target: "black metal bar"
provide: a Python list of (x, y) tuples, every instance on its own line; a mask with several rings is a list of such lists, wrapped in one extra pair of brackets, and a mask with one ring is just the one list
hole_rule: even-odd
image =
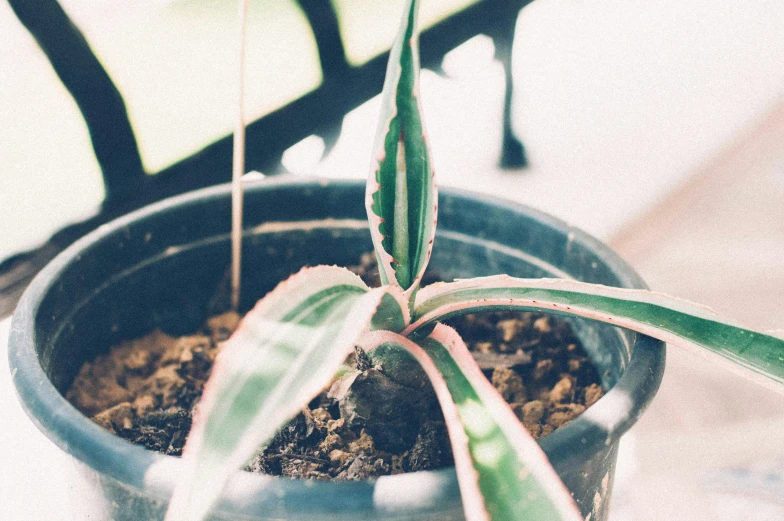
[(511, 110), (513, 95), (514, 80), (512, 72), (512, 55), (516, 23), (518, 16), (514, 15), (499, 21), (493, 36), (495, 47), (495, 56), (503, 64), (505, 75), (505, 96), (503, 110), (503, 125), (502, 148), (499, 164), (503, 169), (519, 169), (528, 166), (528, 162), (523, 144), (516, 136), (513, 131)]
[[(351, 67), (342, 74), (340, 83), (325, 83), (316, 90), (250, 124), (247, 128), (246, 168), (258, 170), (268, 174), (279, 172), (280, 157), (287, 148), (312, 134), (322, 135), (339, 125), (346, 114), (380, 92), (383, 84), (388, 53), (384, 53), (359, 67)], [(422, 67), (438, 67), (445, 54), (461, 43), (478, 34), (497, 35), (499, 24), (507, 24), (513, 28), (519, 11), (532, 0), (484, 0), (422, 32), (420, 39)], [(231, 169), (232, 134), (206, 147), (196, 154), (186, 158), (151, 177), (150, 181), (156, 186), (156, 198), (175, 194), (183, 191), (229, 181)], [(507, 77), (509, 85), (507, 95), (511, 96), (511, 78)], [(513, 35), (508, 29), (505, 33), (511, 39)], [(511, 132), (507, 134), (515, 139)]]
[(132, 192), (143, 180), (145, 175), (137, 144), (128, 117), (124, 102), (119, 92), (94, 54), (80, 30), (76, 27), (56, 0), (9, 0), (10, 5), (20, 21), (34, 37), (50, 62), (56, 73), (77, 104), (86, 122), (96, 156), (101, 169), (108, 201), (113, 200)]
[(340, 81), (342, 75), (350, 68), (347, 60), (340, 33), (337, 15), (330, 0), (297, 0), (309, 22), (317, 44), (324, 82)]

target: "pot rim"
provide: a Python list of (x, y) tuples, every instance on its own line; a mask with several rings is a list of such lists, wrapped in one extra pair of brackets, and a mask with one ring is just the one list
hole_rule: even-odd
[[(94, 469), (131, 487), (163, 500), (168, 498), (178, 473), (180, 458), (154, 453), (107, 432), (77, 410), (58, 392), (45, 374), (35, 350), (35, 313), (43, 299), (65, 268), (85, 250), (133, 222), (185, 204), (226, 197), (230, 192), (230, 184), (224, 184), (198, 190), (159, 201), (103, 225), (75, 242), (52, 260), (34, 279), (24, 293), (13, 315), (9, 340), (9, 363), (15, 388), (25, 412), (42, 432), (64, 451)], [(318, 482), (257, 475), (239, 471), (226, 488), (218, 510), (228, 513), (246, 512), (259, 504), (284, 500), (286, 512), (312, 512), (312, 493), (319, 496), (319, 508), (334, 512), (382, 510), (386, 512), (428, 508), (444, 511), (444, 500), (459, 504), (459, 494), (454, 467), (445, 469), (408, 473), (355, 482)], [(554, 465), (570, 456), (577, 446), (582, 451), (592, 451), (615, 442), (639, 417), (655, 395), (663, 375), (665, 355), (664, 343), (637, 333), (628, 364), (613, 388), (578, 418), (538, 441)], [(546, 226), (570, 235), (593, 251), (627, 287), (647, 289), (645, 283), (619, 256), (598, 240), (554, 217), (521, 204), (464, 190), (439, 187), (441, 193), (470, 199), (530, 216)], [(244, 189), (265, 191), (291, 185), (314, 189), (336, 186), (364, 185), (364, 181), (281, 175), (248, 183)], [(371, 502), (346, 503), (346, 498), (356, 495), (373, 498)]]

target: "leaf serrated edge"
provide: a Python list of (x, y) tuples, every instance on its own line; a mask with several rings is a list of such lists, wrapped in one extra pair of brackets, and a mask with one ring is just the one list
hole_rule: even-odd
[[(619, 288), (561, 279), (519, 279), (505, 275), (493, 276), (447, 283), (437, 283), (424, 289), (418, 294), (412, 323), (401, 334), (408, 335), (426, 325), (453, 314), (491, 308), (500, 309), (534, 309), (587, 318), (632, 330), (648, 335), (686, 350), (702, 358), (718, 364), (728, 370), (777, 392), (784, 393), (784, 363), (774, 368), (762, 366), (730, 350), (717, 346), (712, 348), (667, 330), (664, 324), (653, 325), (625, 316), (578, 305), (552, 301), (540, 295), (535, 298), (531, 297), (484, 298), (480, 296), (482, 290), (494, 289), (525, 290), (546, 290), (607, 298), (624, 302), (658, 306), (669, 311), (729, 327), (745, 333), (747, 338), (754, 335), (776, 341), (783, 339), (739, 327), (704, 306), (659, 293), (625, 288)], [(438, 298), (470, 291), (477, 291), (477, 297), (472, 299), (467, 298), (437, 307)], [(784, 362), (784, 354), (779, 361)]]

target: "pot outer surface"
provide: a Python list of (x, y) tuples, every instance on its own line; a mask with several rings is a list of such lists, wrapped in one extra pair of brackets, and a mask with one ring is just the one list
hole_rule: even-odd
[[(83, 362), (107, 351), (110, 346), (142, 335), (157, 327), (173, 335), (195, 331), (210, 312), (220, 311), (221, 302), (214, 297), (230, 263), (230, 187), (222, 185), (160, 202), (117, 220), (83, 238), (52, 261), (30, 285), (14, 315), (10, 340), (10, 363), (22, 405), (41, 430), (70, 456), (75, 470), (71, 483), (74, 519), (162, 520), (179, 468), (179, 460), (148, 451), (108, 433), (75, 410), (63, 397)], [(558, 276), (617, 286), (644, 287), (642, 282), (624, 262), (597, 241), (555, 219), (519, 205), (442, 188), (439, 195), (439, 225), (430, 266), (445, 280), (505, 273), (521, 277)], [(280, 281), (306, 264), (355, 265), (361, 254), (372, 250), (364, 205), (364, 182), (276, 178), (247, 186), (245, 196), (245, 225), (241, 309), (246, 310)], [(599, 370), (608, 393), (580, 417), (539, 442), (587, 518), (593, 521), (606, 519), (620, 435), (633, 424), (655, 394), (664, 368), (664, 344), (651, 338), (583, 320), (569, 319)], [(363, 482), (308, 482), (237, 473), (210, 519), (363, 520), (457, 520), (463, 518), (454, 468), (391, 476)]]

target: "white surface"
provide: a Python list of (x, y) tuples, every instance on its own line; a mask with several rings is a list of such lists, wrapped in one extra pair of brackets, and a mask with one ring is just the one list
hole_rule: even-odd
[(0, 519), (11, 521), (30, 521), (69, 520), (68, 496), (69, 490), (63, 470), (69, 463), (59, 450), (33, 425), (20, 406), (12, 386), (10, 369), (8, 365), (7, 342), (11, 318), (0, 321), (0, 417), (3, 423), (0, 429)]

